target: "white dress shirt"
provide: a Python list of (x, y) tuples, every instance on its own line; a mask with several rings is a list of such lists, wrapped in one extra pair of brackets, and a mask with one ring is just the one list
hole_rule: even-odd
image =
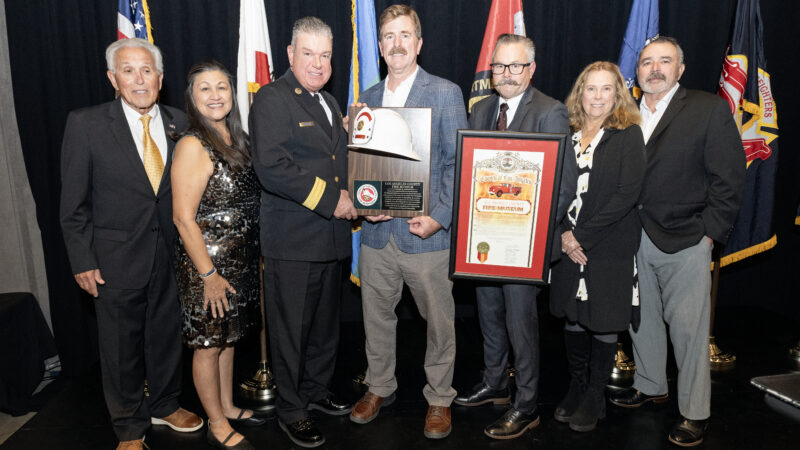
[(381, 106), (386, 107), (404, 107), (412, 86), (419, 70), (419, 66), (418, 65), (414, 72), (414, 73), (400, 83), (394, 91), (391, 91), (388, 86), (388, 78), (385, 83), (383, 97)]
[(663, 115), (679, 86), (679, 83), (675, 83), (677, 84), (661, 99), (657, 102), (655, 112), (651, 111), (643, 97), (640, 103), (640, 113), (642, 117), (642, 130), (645, 144), (648, 142), (651, 135)]
[[(167, 138), (164, 128), (163, 121), (160, 116), (160, 111), (158, 105), (154, 105), (152, 109), (146, 114), (152, 116), (149, 125), (150, 135), (158, 147), (165, 167), (167, 162)], [(143, 124), (140, 120), (141, 115), (122, 99), (123, 110), (134, 140), (140, 158), (143, 162)]]
[(315, 94), (311, 94), (313, 98), (316, 95), (318, 100), (325, 112), (328, 119), (330, 125), (332, 126), (332, 114), (331, 110), (324, 99), (324, 98), (321, 93), (318, 92)]

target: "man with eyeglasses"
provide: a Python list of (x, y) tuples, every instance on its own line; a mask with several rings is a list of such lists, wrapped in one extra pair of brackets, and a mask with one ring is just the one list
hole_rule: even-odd
[[(518, 437), (538, 425), (540, 420), (537, 409), (539, 362), (539, 336), (536, 298), (540, 289), (533, 285), (489, 283), (481, 283), (476, 286), (476, 292), (479, 320), (484, 340), (484, 361), (486, 366), (482, 380), (470, 391), (457, 397), (454, 403), (464, 406), (477, 406), (489, 403), (500, 404), (511, 403), (507, 365), (509, 354), (509, 340), (514, 352), (515, 378), (517, 390), (510, 408), (498, 419), (483, 430), (486, 435), (496, 439), (509, 439)], [(470, 129), (507, 131), (569, 133), (569, 119), (565, 105), (539, 91), (530, 84), (536, 65), (534, 61), (535, 49), (533, 41), (525, 36), (504, 34), (499, 37), (492, 56), (492, 79), (496, 93), (475, 104), (469, 120)], [(567, 178), (572, 180), (562, 179), (562, 187), (575, 189), (577, 168), (564, 171)], [(562, 189), (558, 204), (559, 221), (564, 214), (571, 196)], [(563, 158), (566, 166), (568, 161), (574, 162), (574, 158)]]

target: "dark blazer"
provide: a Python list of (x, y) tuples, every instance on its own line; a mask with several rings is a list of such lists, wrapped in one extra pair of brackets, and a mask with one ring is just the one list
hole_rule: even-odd
[(642, 224), (648, 235), (658, 248), (667, 253), (674, 253), (696, 244), (705, 234), (724, 244), (736, 218), (742, 197), (746, 170), (746, 161), (741, 139), (727, 103), (716, 95), (679, 87), (646, 145), (647, 169), (638, 208)]
[[(588, 261), (585, 275), (589, 299), (584, 305), (575, 300), (580, 274), (578, 265), (566, 257), (553, 267), (551, 290), (551, 310), (555, 316), (566, 316), (572, 321), (577, 321), (592, 331), (601, 332), (621, 331), (627, 328), (631, 318), (634, 255), (638, 249), (641, 236), (641, 227), (635, 211), (636, 202), (640, 192), (645, 169), (645, 160), (643, 136), (639, 126), (633, 125), (623, 130), (606, 129), (594, 152), (588, 190), (584, 197), (577, 223), (574, 228), (566, 217), (557, 229), (558, 234), (571, 229), (586, 254)], [(575, 159), (573, 151), (570, 156)]]
[(154, 264), (159, 234), (171, 251), (176, 236), (172, 218), (172, 201), (170, 175), (171, 162), (175, 142), (170, 137), (170, 133), (183, 131), (187, 125), (186, 117), (181, 111), (164, 105), (158, 105), (168, 141), (167, 158), (157, 196), (152, 190), (122, 108), (121, 98), (111, 102), (74, 111), (69, 114), (62, 145), (61, 166), (62, 185), (60, 211), (62, 228), (72, 270), (75, 274), (98, 268), (108, 287), (120, 289), (138, 289), (144, 287), (148, 281)]
[(249, 116), (253, 166), (262, 186), (260, 222), (262, 254), (273, 259), (320, 262), (346, 259), (351, 253), (350, 222), (332, 217), (340, 196), (340, 190), (347, 189), (348, 156), (340, 109), (335, 99), (328, 92), (320, 91), (332, 113), (332, 127), (320, 105), (300, 84), (289, 69), (280, 79), (261, 88), (255, 96)]

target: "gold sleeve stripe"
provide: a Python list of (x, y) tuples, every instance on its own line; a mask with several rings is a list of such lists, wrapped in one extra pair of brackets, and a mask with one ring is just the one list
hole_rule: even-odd
[(318, 177), (316, 177), (315, 182), (311, 190), (302, 205), (310, 210), (314, 210), (317, 206), (324, 192), (326, 186), (326, 182)]

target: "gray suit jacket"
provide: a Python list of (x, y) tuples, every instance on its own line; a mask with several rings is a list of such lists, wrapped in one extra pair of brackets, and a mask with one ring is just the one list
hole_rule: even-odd
[[(171, 254), (176, 234), (172, 220), (172, 204), (170, 170), (175, 141), (170, 139), (169, 132), (182, 132), (187, 126), (185, 115), (177, 109), (159, 105), (168, 144), (167, 158), (158, 193), (154, 195), (122, 108), (121, 98), (111, 102), (74, 111), (69, 114), (62, 145), (61, 164), (62, 183), (60, 213), (63, 234), (72, 270), (75, 274), (99, 268), (107, 286), (119, 289), (139, 289), (147, 283), (154, 265), (157, 245), (167, 245)], [(159, 236), (163, 236), (164, 242), (158, 243)]]
[[(457, 130), (468, 128), (462, 93), (458, 86), (451, 82), (427, 73), (420, 67), (404, 107), (432, 107), (431, 165), (430, 182), (430, 216), (442, 226), (441, 230), (424, 240), (409, 232), (409, 226), (406, 218), (396, 218), (385, 222), (375, 223), (363, 222), (362, 244), (379, 249), (384, 247), (388, 242), (390, 234), (394, 237), (399, 249), (406, 253), (421, 253), (448, 249), (450, 242), (450, 228), (452, 217), (453, 188)], [(360, 101), (370, 106), (381, 106), (385, 84), (383, 80), (360, 95)]]

